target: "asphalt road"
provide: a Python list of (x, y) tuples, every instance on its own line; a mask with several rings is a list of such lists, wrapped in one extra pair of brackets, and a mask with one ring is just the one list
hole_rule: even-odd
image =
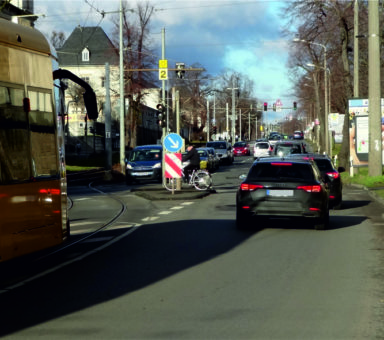
[[(383, 205), (372, 200), (367, 191), (357, 188), (345, 188), (342, 210), (331, 211), (330, 228), (325, 231), (317, 231), (308, 226), (283, 223), (266, 224), (262, 230), (241, 232), (235, 229), (235, 191), (239, 182), (238, 176), (248, 170), (252, 158), (241, 157), (231, 166), (226, 166), (213, 175), (216, 192), (202, 199), (150, 201), (134, 195), (125, 184), (104, 185), (97, 189), (108, 194), (87, 201), (87, 189), (77, 188), (72, 197), (74, 205), (70, 212), (74, 232), (81, 230), (88, 219), (98, 220), (107, 219), (108, 204), (118, 210), (118, 204), (106, 202), (112, 194), (127, 204), (124, 218), (117, 221), (122, 236), (114, 242), (53, 271), (44, 274), (0, 294), (0, 337), (6, 339), (272, 339), (384, 339), (384, 245), (384, 226)], [(103, 241), (101, 235), (86, 245)]]

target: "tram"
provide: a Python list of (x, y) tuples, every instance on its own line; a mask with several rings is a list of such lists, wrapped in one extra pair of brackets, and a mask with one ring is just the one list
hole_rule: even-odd
[(67, 190), (65, 160), (64, 120), (65, 116), (64, 93), (66, 86), (63, 80), (70, 79), (84, 88), (84, 101), (89, 119), (96, 119), (98, 113), (95, 93), (89, 85), (69, 71), (59, 69), (56, 54), (44, 36), (38, 30), (0, 19), (0, 262), (51, 247), (59, 244), (69, 237), (70, 231), (67, 202)]

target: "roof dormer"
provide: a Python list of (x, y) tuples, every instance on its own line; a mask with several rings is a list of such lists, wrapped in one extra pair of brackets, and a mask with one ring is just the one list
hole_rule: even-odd
[(87, 47), (85, 47), (82, 51), (82, 61), (85, 62), (89, 62), (90, 53)]

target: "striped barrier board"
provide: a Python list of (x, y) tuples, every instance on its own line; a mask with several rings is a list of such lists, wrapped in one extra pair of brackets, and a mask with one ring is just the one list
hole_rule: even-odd
[(182, 166), (182, 157), (181, 153), (165, 153), (164, 164), (165, 162), (165, 169), (164, 174), (166, 178), (181, 178), (182, 176), (182, 170), (181, 172)]

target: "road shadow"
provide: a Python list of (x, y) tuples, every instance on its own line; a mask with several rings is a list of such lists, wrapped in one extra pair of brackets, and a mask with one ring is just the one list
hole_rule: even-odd
[[(0, 337), (59, 318), (142, 289), (155, 283), (226, 253), (243, 243), (252, 234), (240, 233), (234, 228), (234, 220), (221, 220), (214, 223), (210, 220), (189, 220), (164, 223), (150, 224), (142, 226), (120, 241), (93, 254), (51, 273), (21, 285), (0, 295)], [(119, 229), (103, 233), (103, 239), (123, 232)], [(82, 245), (84, 247), (96, 247), (89, 242)], [(69, 258), (72, 254), (65, 254)]]

